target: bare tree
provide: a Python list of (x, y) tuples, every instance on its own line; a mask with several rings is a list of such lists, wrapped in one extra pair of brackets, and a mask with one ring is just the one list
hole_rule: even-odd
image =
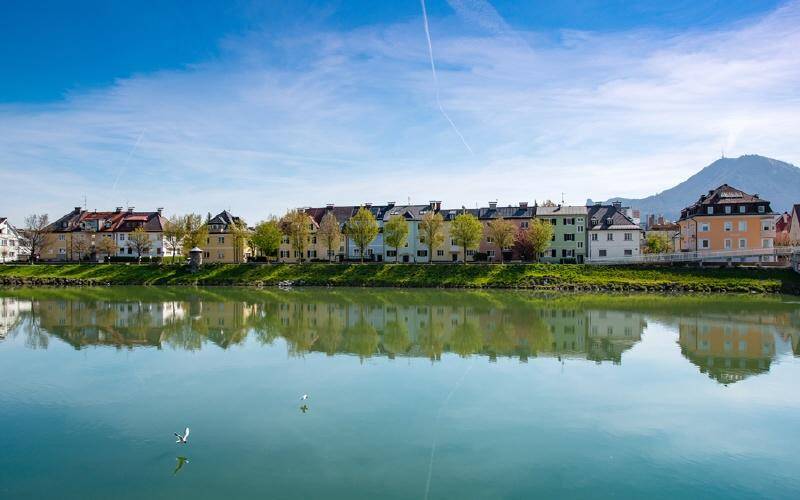
[(25, 218), (25, 229), (23, 231), (30, 249), (30, 262), (34, 263), (38, 255), (44, 252), (45, 249), (51, 245), (49, 221), (47, 214), (33, 214)]
[(148, 253), (150, 250), (151, 241), (148, 233), (142, 227), (138, 227), (133, 232), (129, 234), (127, 244), (128, 247), (133, 249), (137, 256), (137, 262), (141, 262), (142, 253)]
[(172, 254), (172, 259), (174, 262), (178, 249), (186, 236), (187, 228), (186, 220), (185, 216), (171, 215), (166, 221), (166, 223), (163, 229), (163, 238), (170, 249)]
[(514, 242), (517, 227), (511, 222), (501, 217), (492, 220), (487, 223), (486, 230), (487, 235), (499, 249), (500, 255), (500, 262), (504, 262), (504, 250), (512, 246)]
[(90, 253), (92, 249), (92, 243), (89, 237), (86, 233), (80, 232), (74, 232), (71, 236), (72, 249), (77, 255), (77, 259), (79, 262), (82, 261), (83, 257)]

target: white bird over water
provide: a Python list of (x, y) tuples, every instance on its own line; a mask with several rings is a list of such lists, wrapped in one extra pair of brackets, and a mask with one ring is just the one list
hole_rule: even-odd
[(181, 444), (187, 444), (188, 438), (190, 433), (190, 429), (187, 427), (185, 430), (183, 435), (177, 434), (179, 433), (174, 433), (174, 434), (177, 438), (176, 443)]
[(307, 394), (303, 394), (300, 398), (301, 401), (306, 401), (308, 399), (308, 395)]

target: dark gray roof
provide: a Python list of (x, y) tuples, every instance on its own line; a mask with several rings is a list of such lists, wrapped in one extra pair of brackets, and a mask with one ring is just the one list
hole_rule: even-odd
[(616, 207), (609, 205), (595, 205), (588, 207), (588, 221), (587, 226), (589, 230), (626, 229), (641, 229), (634, 222)]

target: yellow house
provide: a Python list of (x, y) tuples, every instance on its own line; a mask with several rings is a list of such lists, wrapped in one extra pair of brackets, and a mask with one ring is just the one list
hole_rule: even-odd
[(242, 219), (233, 215), (227, 211), (223, 211), (208, 221), (208, 235), (204, 249), (204, 261), (210, 263), (242, 263), (252, 256), (252, 252), (247, 243), (247, 238), (237, 237), (235, 231), (237, 226), (247, 231), (247, 227)]

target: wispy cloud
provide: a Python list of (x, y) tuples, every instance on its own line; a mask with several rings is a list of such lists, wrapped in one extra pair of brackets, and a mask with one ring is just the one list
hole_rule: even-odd
[(800, 3), (790, 2), (770, 14), (711, 31), (640, 30), (606, 33), (563, 31), (555, 35), (514, 30), (486, 2), (453, 0), (454, 15), (428, 19), (436, 34), (436, 71), (442, 104), (476, 153), (471, 155), (433, 108), (429, 47), (421, 33), (422, 18), (346, 31), (259, 33), (223, 40), (224, 55), (204, 64), (123, 79), (106, 89), (68, 95), (62, 102), (45, 105), (7, 105), (0, 107), (0, 182), (25, 187), (4, 192), (3, 210), (19, 222), (26, 212), (42, 210), (59, 215), (88, 196), (91, 209), (131, 203), (141, 207), (167, 206), (168, 211), (212, 211), (230, 207), (251, 221), (299, 204), (378, 202), (390, 199), (444, 199), (449, 206), (469, 205), (500, 197), (501, 203), (559, 197), (563, 190), (571, 203), (614, 195), (644, 195), (671, 186), (715, 158), (723, 147), (727, 155), (759, 153), (798, 163), (800, 147), (794, 131), (800, 129), (800, 65), (795, 52), (800, 43)]

